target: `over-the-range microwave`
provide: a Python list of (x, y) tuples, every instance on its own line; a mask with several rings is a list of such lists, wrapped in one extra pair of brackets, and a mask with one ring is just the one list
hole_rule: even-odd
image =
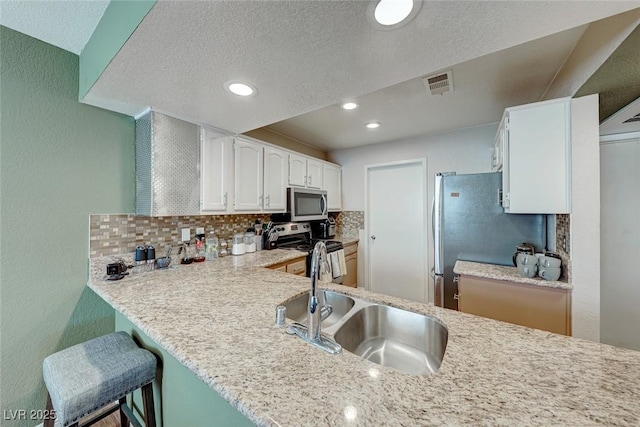
[(303, 188), (290, 187), (288, 190), (288, 210), (291, 215), (291, 221), (298, 221), (321, 220), (328, 218), (327, 203), (327, 192), (324, 190), (315, 190)]

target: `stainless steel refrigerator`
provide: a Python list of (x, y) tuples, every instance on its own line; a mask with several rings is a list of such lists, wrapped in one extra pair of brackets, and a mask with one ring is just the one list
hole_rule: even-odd
[[(453, 268), (457, 259), (461, 260), (513, 266), (512, 257), (518, 244), (525, 242), (535, 245), (536, 250), (543, 250), (546, 245), (546, 224), (544, 215), (536, 214), (506, 214), (500, 203), (500, 198), (502, 187), (502, 172), (458, 175), (453, 172), (436, 174), (433, 210), (432, 214), (434, 243), (435, 305), (457, 310), (457, 285), (454, 281)], [(540, 195), (532, 194), (532, 198)]]

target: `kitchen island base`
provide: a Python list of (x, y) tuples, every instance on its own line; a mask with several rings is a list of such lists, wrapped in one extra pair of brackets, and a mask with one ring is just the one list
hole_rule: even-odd
[[(158, 371), (153, 384), (154, 392), (154, 401), (157, 425), (164, 427), (239, 426), (255, 426), (252, 422), (234, 408), (215, 391), (202, 381), (191, 371), (172, 356), (164, 349), (124, 317), (120, 312), (116, 311), (115, 322), (115, 331), (124, 331), (130, 334), (138, 343), (142, 347), (153, 353), (158, 359)], [(134, 393), (134, 413), (140, 422), (142, 419), (139, 408), (143, 407), (140, 393)]]

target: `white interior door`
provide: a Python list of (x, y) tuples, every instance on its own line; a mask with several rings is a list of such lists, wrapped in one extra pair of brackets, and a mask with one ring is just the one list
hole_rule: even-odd
[(366, 170), (367, 180), (367, 197), (366, 224), (368, 236), (368, 271), (367, 278), (369, 290), (420, 302), (427, 302), (427, 187), (426, 158), (383, 165), (368, 166)]
[(640, 251), (640, 178), (640, 135), (634, 139), (604, 143), (600, 146), (601, 178), (601, 342), (617, 346), (640, 350), (640, 335), (637, 330), (640, 323), (640, 274), (638, 270), (638, 255)]

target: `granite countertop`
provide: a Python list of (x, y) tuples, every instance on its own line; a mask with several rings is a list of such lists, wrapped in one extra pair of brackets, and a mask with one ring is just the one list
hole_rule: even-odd
[(353, 237), (342, 235), (336, 235), (330, 240), (334, 240), (342, 242), (344, 246), (355, 243), (359, 242), (359, 240), (357, 237)]
[(499, 280), (531, 285), (555, 288), (569, 290), (573, 289), (572, 283), (559, 281), (551, 281), (545, 280), (537, 276), (533, 278), (524, 277), (520, 275), (516, 267), (504, 266), (492, 264), (488, 264), (457, 260), (453, 272), (456, 274)]
[(99, 295), (256, 424), (274, 426), (333, 425), (510, 425), (640, 425), (640, 352), (633, 351), (563, 336), (339, 285), (324, 284), (324, 288), (433, 316), (441, 320), (448, 328), (448, 345), (440, 371), (430, 375), (411, 376), (366, 361), (346, 351), (339, 355), (329, 355), (274, 326), (275, 306), (309, 290), (309, 279), (259, 267), (297, 256), (293, 251), (274, 250), (137, 274), (116, 282), (103, 281), (104, 266), (114, 257), (93, 258), (89, 286)]

